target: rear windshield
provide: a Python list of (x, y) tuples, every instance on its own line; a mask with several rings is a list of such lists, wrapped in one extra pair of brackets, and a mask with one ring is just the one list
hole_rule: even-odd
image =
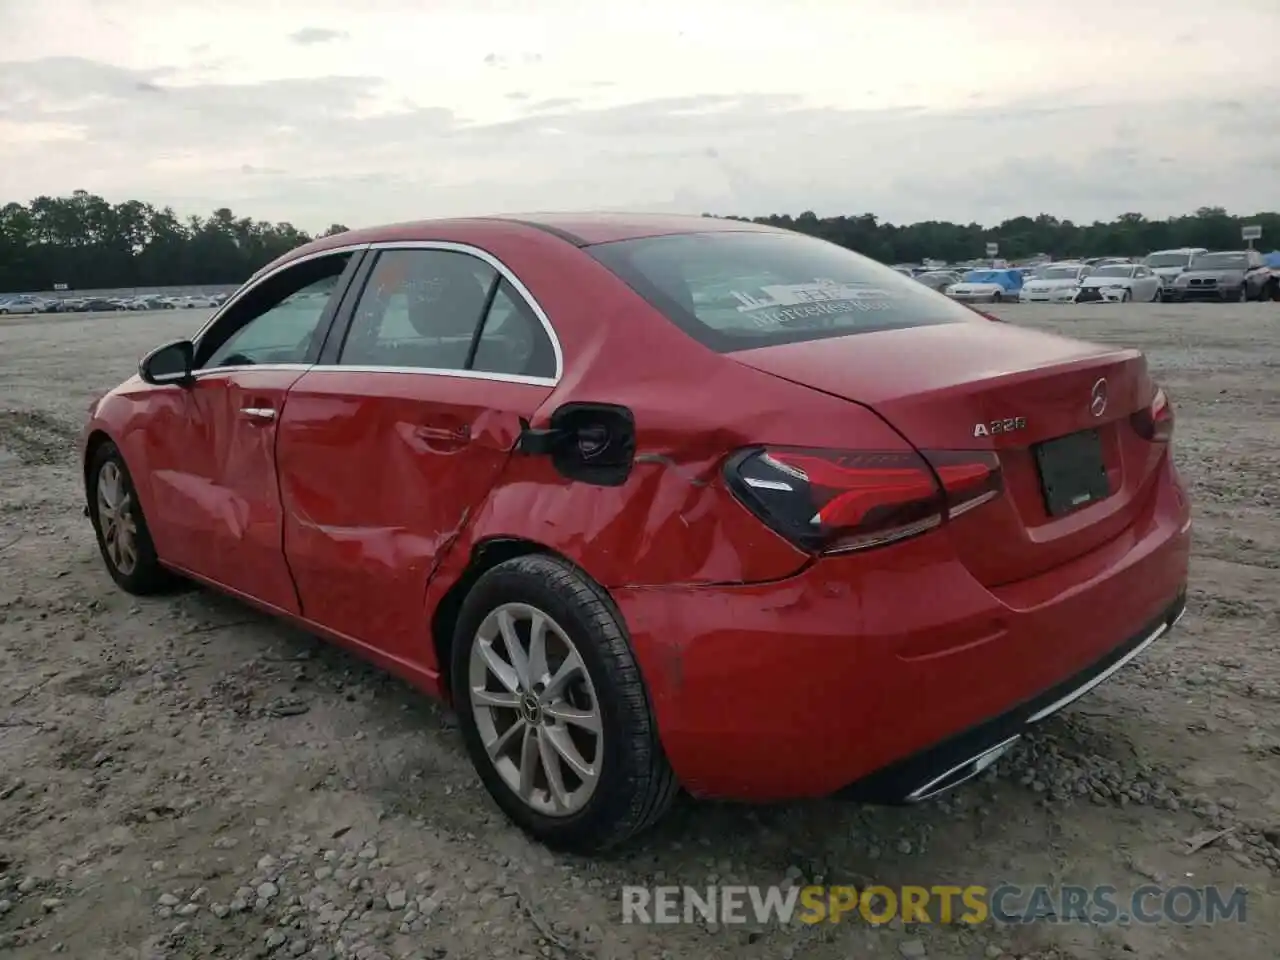
[(837, 245), (796, 233), (721, 232), (706, 234), (685, 234), (590, 245), (585, 250), (699, 342), (717, 351), (725, 352), (881, 330), (971, 321), (972, 312), (889, 267)]
[(1040, 278), (1045, 279), (1075, 279), (1078, 275), (1081, 269), (1077, 266), (1070, 266), (1068, 267), (1053, 267), (1045, 269)]

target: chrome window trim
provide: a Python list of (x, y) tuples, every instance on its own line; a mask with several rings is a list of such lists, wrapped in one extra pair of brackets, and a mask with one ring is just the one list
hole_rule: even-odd
[[(514, 382), (529, 382), (557, 384), (563, 375), (564, 362), (562, 346), (547, 314), (529, 290), (508, 266), (489, 252), (469, 244), (450, 241), (420, 240), (389, 240), (370, 243), (366, 248), (376, 251), (407, 250), (436, 250), (459, 253), (472, 256), (486, 263), (502, 276), (521, 297), (538, 319), (551, 343), (555, 359), (555, 374), (550, 378), (497, 374), (479, 375), (483, 372), (438, 370), (431, 368), (420, 368), (422, 372), (435, 374), (470, 375), (480, 379), (499, 379)], [(403, 372), (411, 368), (388, 367), (366, 367), (366, 371), (381, 370)], [(338, 364), (337, 368), (354, 369)]]
[(248, 281), (211, 316), (191, 340), (197, 352), (200, 340), (227, 310), (264, 282), (295, 265), (329, 255), (350, 254), (371, 250), (441, 250), (473, 256), (489, 265), (518, 293), (538, 319), (551, 343), (555, 360), (555, 373), (553, 377), (539, 377), (478, 371), (394, 366), (292, 363), (226, 366), (192, 371), (195, 378), (221, 373), (245, 371), (304, 369), (318, 372), (335, 371), (430, 375), (555, 387), (564, 375), (563, 349), (555, 329), (546, 313), (533, 295), (507, 265), (485, 250), (468, 244), (450, 241), (418, 240), (390, 240), (332, 247), (292, 259)]
[(407, 375), (428, 375), (548, 387), (555, 387), (558, 382), (550, 378), (479, 371), (454, 370), (438, 368), (361, 365), (288, 363), (270, 363), (257, 365), (234, 365), (197, 370), (192, 373), (193, 379), (201, 379), (222, 374), (248, 372), (277, 371), (295, 371), (309, 373), (369, 373)]
[(552, 378), (488, 372), (439, 368), (363, 365), (319, 364), (308, 368), (308, 372), (325, 373), (370, 373), (408, 375), (418, 374), (498, 382), (503, 382), (538, 386), (555, 387), (559, 381)]
[(241, 364), (195, 370), (191, 373), (194, 379), (200, 379), (215, 375), (229, 373), (263, 371), (306, 371), (312, 369), (313, 365), (305, 363), (271, 363), (267, 364), (250, 365)]

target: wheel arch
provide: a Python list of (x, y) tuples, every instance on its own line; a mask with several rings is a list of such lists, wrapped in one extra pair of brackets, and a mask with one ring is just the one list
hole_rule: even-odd
[(537, 554), (552, 557), (572, 567), (584, 577), (592, 580), (603, 591), (603, 587), (570, 558), (543, 543), (518, 536), (496, 535), (479, 541), (473, 545), (466, 565), (454, 581), (445, 591), (431, 615), (431, 638), (439, 673), (439, 694), (445, 702), (452, 702), (452, 692), (450, 688), (450, 665), (456, 625), (465, 598), (483, 575), (503, 562), (519, 557)]
[(104, 430), (100, 428), (94, 428), (87, 437), (84, 444), (81, 469), (84, 491), (88, 496), (89, 474), (94, 458), (103, 445), (115, 442), (111, 436)]

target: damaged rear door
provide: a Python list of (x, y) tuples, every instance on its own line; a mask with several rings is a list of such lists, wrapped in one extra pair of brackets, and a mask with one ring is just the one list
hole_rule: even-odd
[(349, 301), (320, 362), (293, 385), (280, 423), (278, 452), (286, 552), (307, 618), (404, 663), (421, 663), (426, 653), (425, 591), (428, 581), (472, 511), (485, 497), (520, 437), (521, 428), (554, 389), (561, 359), (548, 324), (511, 276), (483, 252), (451, 245), (418, 244), (381, 249), (365, 264)]

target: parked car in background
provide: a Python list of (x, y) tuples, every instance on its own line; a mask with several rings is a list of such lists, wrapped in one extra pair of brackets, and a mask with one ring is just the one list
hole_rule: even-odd
[(1022, 273), (1016, 269), (979, 269), (966, 271), (959, 282), (944, 288), (945, 295), (953, 299), (967, 303), (997, 303), (1005, 301), (1016, 301), (1023, 282)]
[(1142, 259), (1141, 263), (1153, 270), (1163, 283), (1162, 298), (1167, 297), (1168, 292), (1177, 276), (1186, 270), (1195, 256), (1209, 252), (1204, 248), (1177, 248), (1152, 252)]
[(1083, 263), (1075, 262), (1061, 262), (1045, 266), (1037, 277), (1025, 283), (1020, 292), (1019, 302), (1069, 303), (1073, 301), (1083, 279), (1091, 274), (1093, 268)]
[(917, 281), (932, 289), (940, 292), (952, 285), (962, 282), (961, 274), (954, 271), (928, 271), (914, 276)]
[(176, 307), (185, 309), (200, 308), (210, 308), (219, 305), (212, 297), (201, 294), (195, 294), (191, 295), (176, 295), (165, 298)]
[(34, 314), (47, 312), (45, 301), (40, 298), (24, 295), (19, 295), (0, 300), (0, 315)]
[(1108, 301), (1127, 302), (1132, 301), (1151, 302), (1160, 301), (1163, 281), (1146, 265), (1130, 263), (1101, 264), (1080, 281), (1075, 302), (1091, 302)]
[(176, 309), (176, 307), (165, 298), (157, 294), (145, 294), (136, 299), (142, 305), (142, 309), (152, 311), (166, 309)]
[(1172, 301), (1206, 300), (1233, 301), (1261, 300), (1266, 296), (1272, 277), (1260, 251), (1250, 250), (1210, 252), (1199, 254), (1192, 260), (1188, 269), (1177, 276), (1168, 292)]
[[(538, 841), (582, 853), (615, 847), (656, 822), (679, 794), (763, 802), (842, 793), (860, 801), (921, 802), (983, 773), (1022, 736), (1139, 656), (1178, 623), (1186, 604), (1192, 513), (1171, 452), (1174, 412), (1141, 352), (991, 322), (852, 250), (790, 231), (700, 216), (563, 215), (404, 223), (312, 241), (264, 268), (199, 331), (151, 350), (128, 379), (93, 403), (79, 442), (85, 503), (107, 573), (127, 593), (156, 593), (181, 575), (248, 600), (349, 648), (454, 706), (463, 745), (497, 806)], [(278, 309), (302, 289), (322, 296)]]

